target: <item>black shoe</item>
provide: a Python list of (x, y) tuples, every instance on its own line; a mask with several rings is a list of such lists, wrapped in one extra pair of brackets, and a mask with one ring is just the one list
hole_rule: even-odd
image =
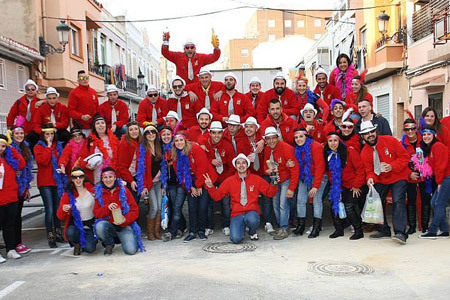
[(163, 234), (162, 238), (163, 240), (163, 242), (167, 242), (172, 240), (172, 234), (170, 232), (166, 232), (168, 233)]
[(369, 236), (370, 239), (387, 239), (391, 238), (391, 234), (389, 233), (381, 232), (377, 232)]
[(305, 224), (306, 218), (302, 217), (304, 218), (297, 218), (297, 226), (293, 232), (296, 235), (303, 235), (305, 228)]
[(204, 232), (200, 231), (199, 230), (198, 235), (199, 239), (202, 240), (207, 240), (208, 238), (205, 234)]
[(431, 233), (433, 232), (426, 231), (425, 233), (419, 236), (419, 238), (424, 239), (435, 239), (437, 238), (437, 234), (435, 233)]
[(55, 228), (54, 231), (56, 242), (60, 243), (64, 243), (66, 242), (62, 233), (61, 229), (59, 228)]
[(183, 243), (188, 243), (195, 239), (196, 239), (196, 234), (192, 233), (190, 233), (183, 241)]
[(313, 229), (312, 229), (310, 234), (309, 234), (308, 238), (315, 238), (319, 236), (321, 221), (322, 220), (318, 218), (314, 218), (313, 221)]
[(114, 245), (106, 245), (105, 249), (103, 254), (106, 256), (108, 256), (112, 254), (112, 251), (114, 247)]
[(362, 230), (358, 231), (355, 230), (355, 233), (348, 239), (351, 240), (357, 240), (363, 238), (364, 238), (364, 234)]
[(332, 233), (329, 237), (330, 239), (334, 239), (335, 238), (344, 236), (344, 231), (342, 230), (335, 230), (334, 233)]
[(406, 243), (406, 236), (402, 234), (398, 233), (396, 234), (391, 238), (392, 240), (393, 241), (399, 244), (405, 245)]
[(81, 255), (82, 249), (81, 245), (79, 244), (75, 244), (74, 247), (73, 255), (76, 256), (77, 256)]
[(54, 233), (52, 232), (48, 232), (47, 234), (48, 244), (50, 248), (57, 248), (57, 246)]
[(416, 233), (416, 231), (414, 227), (410, 227), (407, 232), (408, 236), (409, 235)]
[(442, 232), (436, 236), (439, 238), (449, 238), (449, 232)]

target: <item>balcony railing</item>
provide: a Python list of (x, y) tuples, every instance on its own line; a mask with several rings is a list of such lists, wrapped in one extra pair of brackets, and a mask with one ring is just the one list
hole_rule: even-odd
[(391, 36), (385, 36), (380, 39), (376, 42), (377, 48), (379, 48), (387, 44), (399, 44), (404, 43), (406, 42), (406, 38), (405, 34), (406, 30), (405, 29), (401, 29), (395, 33)]
[(131, 77), (127, 75), (126, 74), (125, 82), (126, 80), (126, 85), (125, 90), (131, 92), (135, 94), (138, 94), (138, 82), (136, 78)]
[(433, 29), (434, 45), (446, 43), (450, 38), (450, 10), (447, 8), (446, 10), (439, 14), (433, 16)]
[(101, 64), (103, 65), (95, 65), (91, 67), (89, 67), (89, 71), (94, 73), (95, 74), (102, 76), (104, 79), (105, 84), (111, 84), (112, 82), (112, 78), (113, 74), (112, 71), (112, 67), (106, 64)]
[(434, 30), (433, 25), (433, 20), (435, 16), (440, 15), (444, 12), (448, 11), (449, 5), (449, 0), (430, 0), (430, 2), (422, 6), (421, 9), (413, 13), (412, 24), (412, 39), (414, 42), (423, 38), (433, 33)]

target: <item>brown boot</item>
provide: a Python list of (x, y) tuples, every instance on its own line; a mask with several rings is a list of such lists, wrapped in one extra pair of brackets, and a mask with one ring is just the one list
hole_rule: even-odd
[(155, 240), (154, 229), (155, 231), (155, 218), (148, 218), (147, 221), (147, 227), (148, 235), (148, 239), (152, 241)]
[(156, 239), (161, 240), (160, 230), (161, 228), (161, 216), (162, 215), (158, 214), (155, 219), (155, 229), (154, 234)]

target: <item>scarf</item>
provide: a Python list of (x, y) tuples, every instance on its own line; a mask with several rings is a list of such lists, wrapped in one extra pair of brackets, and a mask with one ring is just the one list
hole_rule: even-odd
[[(57, 191), (60, 198), (64, 193), (65, 187), (67, 186), (68, 180), (67, 176), (63, 174), (61, 174), (56, 171), (59, 167), (58, 164), (58, 160), (54, 151), (50, 148), (51, 152), (51, 156), (52, 172), (54, 180), (57, 186)], [(56, 146), (56, 150), (59, 158), (61, 156), (62, 148), (62, 142), (58, 142)], [(39, 140), (37, 144), (47, 149), (47, 145), (41, 140)]]
[[(16, 174), (16, 179), (18, 184), (19, 190), (19, 195), (24, 195), (25, 191), (30, 189), (30, 184), (33, 179), (32, 169), (33, 167), (33, 162), (32, 164), (33, 157), (30, 158), (30, 159), (26, 161), (26, 167)], [(18, 153), (22, 155), (22, 151), (20, 148), (20, 144), (19, 144), (14, 141), (13, 141), (11, 145), (13, 147), (18, 151)], [(26, 141), (22, 141), (26, 145), (25, 146), (29, 147), (29, 145)]]
[(80, 143), (77, 143), (73, 140), (75, 139), (70, 139), (69, 143), (66, 145), (72, 147), (71, 157), (70, 160), (70, 164), (72, 167), (73, 169), (75, 162), (76, 162), (78, 158), (80, 153), (83, 146), (86, 141), (84, 138)]
[(306, 139), (305, 143), (301, 146), (296, 145), (295, 148), (295, 155), (299, 163), (300, 174), (299, 178), (304, 182), (306, 183), (308, 189), (312, 188), (311, 166), (312, 157), (311, 154), (311, 145), (313, 141), (311, 138), (306, 138)]
[(72, 192), (68, 190), (69, 202), (71, 206), (71, 207), (73, 222), (76, 227), (79, 231), (79, 240), (82, 248), (85, 248), (86, 239), (85, 236), (85, 231), (78, 208), (76, 206), (76, 200)]
[[(121, 203), (121, 207), (123, 215), (126, 216), (129, 212), (130, 208), (127, 200), (125, 187), (123, 185), (121, 179), (117, 178), (114, 186), (118, 186), (120, 188), (119, 195), (119, 199)], [(135, 237), (137, 241), (140, 252), (144, 252), (145, 248), (141, 240), (141, 229), (135, 220), (130, 226), (133, 230)], [(96, 198), (100, 206), (104, 206), (103, 194), (103, 190), (104, 186), (101, 184), (95, 185), (95, 192)], [(95, 231), (95, 228), (98, 222), (104, 220), (106, 220), (110, 217), (106, 217), (108, 218), (96, 219), (94, 226), (94, 232), (98, 240), (98, 237)]]
[(114, 167), (112, 163), (111, 165), (111, 160), (117, 158), (117, 154), (116, 139), (111, 130), (108, 130), (108, 134), (107, 134), (109, 142), (109, 146), (111, 149), (112, 153), (112, 157), (109, 157), (108, 151), (104, 145), (103, 141), (101, 138), (97, 138), (97, 136), (93, 133), (92, 132), (90, 136), (91, 140), (92, 138), (94, 150), (96, 146), (97, 147), (103, 155), (103, 163), (101, 169), (102, 169), (108, 166), (112, 166)]
[(10, 165), (15, 171), (19, 171), (19, 164), (18, 160), (14, 158), (12, 154), (11, 147), (7, 146), (3, 153), (6, 163)]
[(162, 186), (163, 189), (167, 190), (168, 186), (168, 174), (170, 166), (167, 164), (167, 160), (171, 159), (172, 142), (167, 143), (169, 144), (163, 144), (162, 146), (163, 158), (161, 162), (161, 173), (160, 178)]
[(336, 216), (339, 212), (339, 203), (341, 199), (341, 194), (342, 190), (341, 187), (342, 171), (342, 167), (341, 160), (337, 152), (329, 150), (328, 153), (328, 166), (331, 173), (331, 180), (332, 182), (330, 190), (330, 194), (329, 198), (331, 202), (333, 211)]
[(351, 93), (352, 91), (351, 85), (353, 79), (353, 75), (355, 68), (353, 64), (350, 64), (348, 68), (345, 72), (343, 72), (338, 68), (334, 68), (333, 72), (335, 76), (336, 87), (340, 90), (341, 95), (345, 98), (343, 95), (347, 95)]
[(137, 184), (137, 194), (140, 196), (144, 188), (144, 175), (146, 170), (146, 166), (145, 162), (146, 158), (146, 152), (145, 148), (142, 143), (139, 147), (139, 154), (137, 162), (136, 182)]
[(184, 154), (181, 150), (177, 149), (177, 169), (176, 171), (177, 179), (180, 184), (184, 184), (186, 189), (189, 193), (192, 187), (192, 181), (190, 164), (188, 155)]

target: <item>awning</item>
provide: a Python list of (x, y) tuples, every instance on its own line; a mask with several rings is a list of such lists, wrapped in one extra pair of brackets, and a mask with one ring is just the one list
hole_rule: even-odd
[(446, 75), (442, 74), (441, 75), (433, 76), (426, 78), (415, 83), (411, 85), (412, 89), (416, 90), (440, 87), (444, 87), (445, 85), (445, 76)]

